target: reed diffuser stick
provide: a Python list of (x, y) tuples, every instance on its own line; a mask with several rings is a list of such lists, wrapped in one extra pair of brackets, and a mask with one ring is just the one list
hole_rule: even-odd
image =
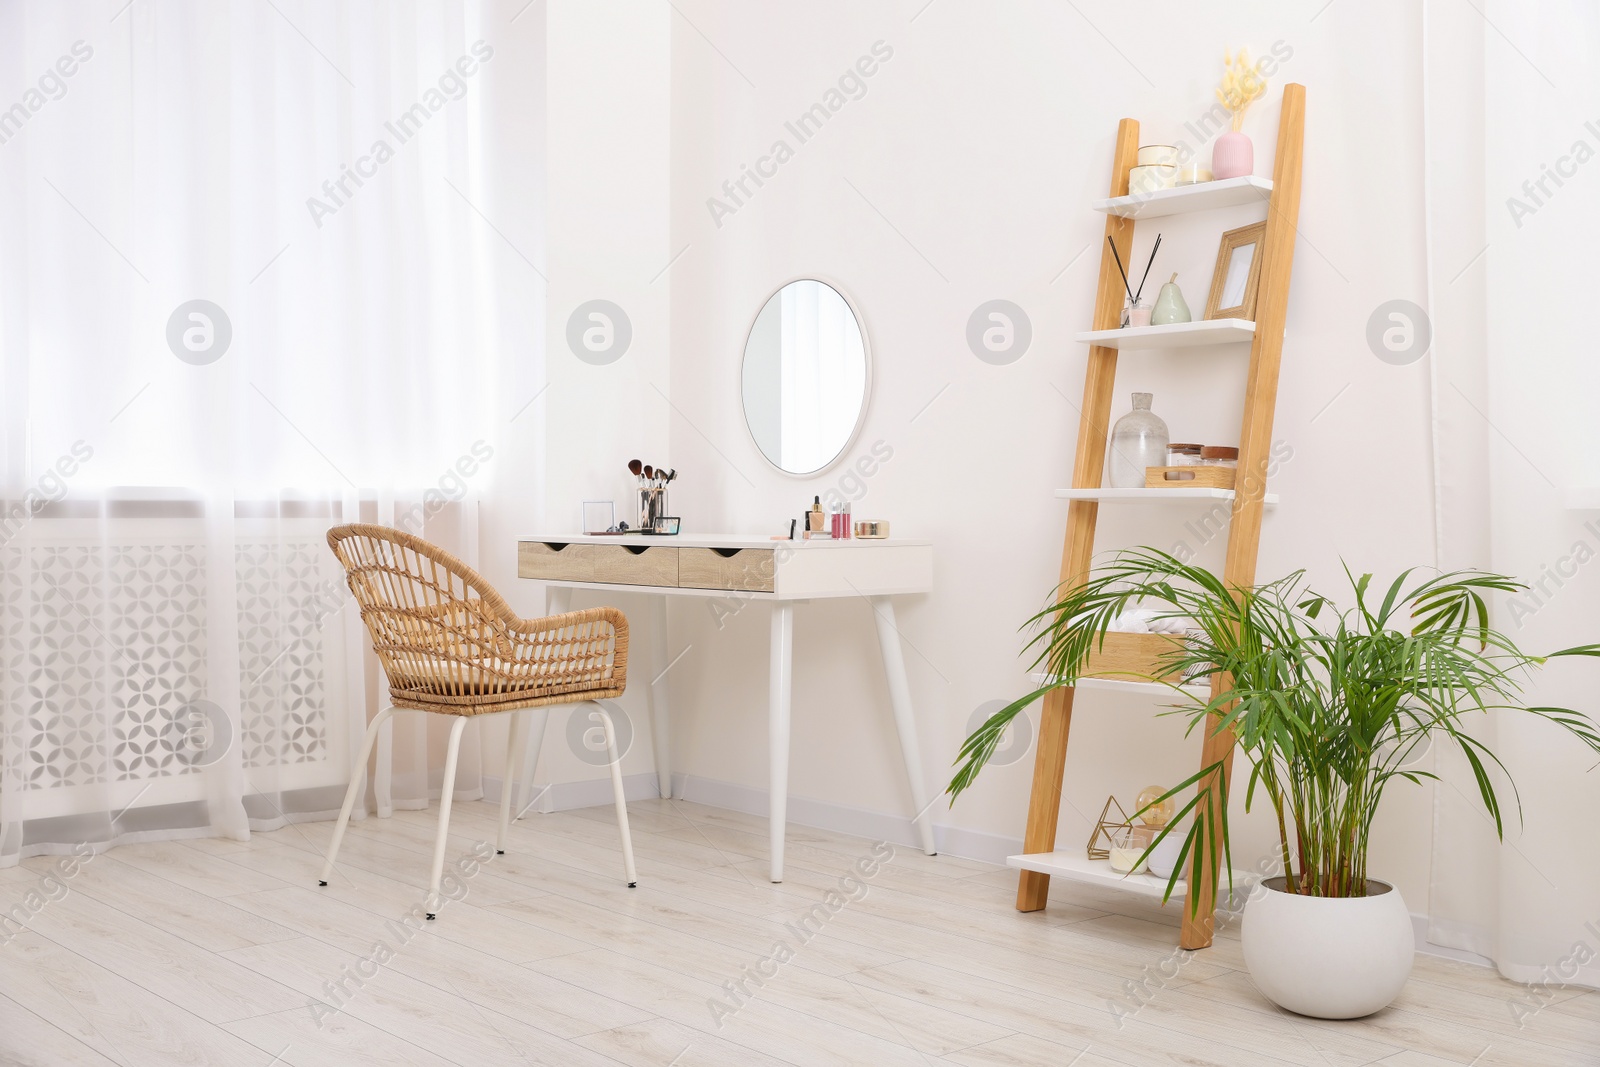
[(1126, 292), (1129, 297), (1131, 303), (1133, 303), (1133, 291), (1122, 263), (1113, 238), (1108, 233), (1107, 238), (1117, 266), (1124, 282)]
[(1133, 303), (1137, 305), (1144, 284), (1148, 277), (1155, 255), (1159, 248), (1163, 236), (1159, 232), (1151, 253), (1140, 286), (1134, 295)]

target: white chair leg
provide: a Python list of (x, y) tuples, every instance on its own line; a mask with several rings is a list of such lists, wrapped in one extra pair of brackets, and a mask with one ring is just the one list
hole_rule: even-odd
[(319, 886), (326, 886), (333, 870), (337, 854), (357, 797), (362, 791), (366, 776), (367, 763), (376, 737), (380, 729), (396, 709), (391, 705), (381, 710), (370, 722), (364, 737), (360, 753), (352, 768), (350, 781), (319, 880)]
[[(427, 902), (428, 907), (439, 908), (441, 882), (447, 841), (449, 817), (451, 811), (461, 736), (467, 721), (467, 716), (456, 716), (449, 739), (442, 785), (439, 820), (430, 879), (430, 892)], [(426, 916), (430, 921), (436, 918), (436, 910), (429, 910)]]
[(611, 718), (600, 704), (592, 704), (591, 719), (598, 719), (603, 728), (608, 756), (628, 887), (633, 888), (637, 886), (637, 878), (631, 841), (631, 836), (619, 755), (616, 744), (614, 726)]
[(520, 709), (510, 713), (511, 719), (504, 774), (501, 788), (502, 792), (496, 850), (499, 855), (505, 852), (513, 798), (517, 793), (515, 778), (517, 765), (522, 759), (529, 709)]

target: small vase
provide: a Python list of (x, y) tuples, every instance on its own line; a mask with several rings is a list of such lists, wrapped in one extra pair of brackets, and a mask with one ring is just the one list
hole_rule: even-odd
[(1251, 175), (1254, 167), (1253, 144), (1244, 133), (1230, 131), (1219, 136), (1214, 143), (1212, 170), (1215, 179), (1219, 180)]
[(1158, 295), (1150, 320), (1151, 325), (1163, 325), (1175, 323), (1186, 323), (1192, 321), (1192, 315), (1179, 287), (1172, 280), (1163, 285)]
[(1116, 421), (1110, 436), (1107, 470), (1109, 488), (1144, 488), (1146, 484), (1146, 467), (1166, 465), (1170, 439), (1167, 424), (1151, 411), (1152, 393), (1133, 393), (1133, 410)]

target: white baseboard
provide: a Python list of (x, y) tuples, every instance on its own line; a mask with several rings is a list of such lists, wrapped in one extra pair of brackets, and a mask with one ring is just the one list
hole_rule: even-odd
[(1412, 913), (1411, 917), (1418, 953), (1488, 967), (1497, 966), (1492, 959), (1472, 951), (1440, 945), (1428, 940), (1430, 922), (1428, 916)]
[[(533, 795), (537, 798), (530, 809), (544, 814), (613, 804), (612, 784), (609, 778), (597, 778), (589, 780), (563, 783), (536, 787)], [(652, 772), (623, 775), (624, 794), (629, 801), (653, 799), (659, 796), (657, 776)], [(482, 800), (497, 804), (501, 796), (501, 778), (482, 776)], [(458, 794), (457, 800), (465, 799)]]
[[(789, 823), (910, 847), (918, 847), (914, 827), (909, 817), (889, 814), (803, 797), (789, 796), (787, 814)], [(762, 788), (676, 773), (671, 778), (675, 798), (756, 816), (769, 814), (768, 792)], [(955, 857), (1003, 865), (1007, 857), (1024, 851), (1022, 840), (934, 822), (934, 836), (938, 851)], [(551, 786), (535, 807), (545, 813), (612, 803), (611, 784), (606, 778)], [(1417, 953), (1493, 968), (1493, 960), (1469, 951), (1437, 945), (1427, 941), (1428, 917), (1413, 913), (1412, 918)], [(652, 773), (624, 775), (624, 789), (629, 801), (659, 797), (657, 777)], [(500, 779), (483, 777), (484, 799), (499, 801)], [(935, 804), (935, 814), (945, 809)]]
[[(788, 822), (909, 847), (919, 847), (914, 826), (909, 816), (886, 814), (809, 798), (789, 796), (787, 812)], [(677, 773), (673, 775), (674, 795), (686, 800), (758, 816), (767, 816), (770, 811), (767, 790)], [(939, 852), (954, 856), (1004, 865), (1006, 857), (1022, 852), (1022, 840), (934, 823), (935, 845)], [(935, 815), (945, 809), (937, 803), (932, 810)]]

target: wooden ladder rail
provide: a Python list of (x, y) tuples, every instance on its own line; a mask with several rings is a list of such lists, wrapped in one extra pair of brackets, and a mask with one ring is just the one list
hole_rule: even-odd
[[(1061, 687), (1047, 693), (1042, 711), (1024, 843), (1025, 853), (1049, 852), (1054, 849), (1075, 687)], [(1092, 346), (1089, 353), (1079, 425), (1072, 484), (1074, 488), (1098, 488), (1102, 482), (1118, 351), (1112, 347)], [(1073, 500), (1070, 504), (1060, 572), (1062, 594), (1084, 581), (1091, 565), (1099, 504), (1094, 500)], [(1125, 294), (1123, 279), (1108, 248), (1103, 247), (1092, 329), (1117, 329)], [(1139, 125), (1134, 119), (1121, 119), (1116, 138), (1110, 196), (1127, 196), (1130, 170), (1137, 158)], [(1046, 906), (1050, 876), (1024, 869), (1020, 875), (1016, 909), (1035, 912)], [(1125, 263), (1129, 262), (1134, 220), (1108, 214), (1104, 233), (1116, 242)]]
[[(1244, 588), (1255, 583), (1275, 413), (1301, 189), (1305, 87), (1291, 82), (1284, 87), (1274, 168), (1273, 187), (1262, 245), (1256, 314), (1239, 447), (1238, 467), (1223, 577), (1228, 588)], [(1187, 950), (1209, 947), (1213, 943), (1217, 889), (1208, 861), (1189, 893), (1199, 896), (1185, 901), (1180, 945)], [(1200, 764), (1201, 770), (1220, 761), (1222, 768), (1203, 781), (1201, 789), (1211, 794), (1230, 782), (1235, 740), (1232, 728), (1218, 728), (1224, 708), (1209, 721)], [(1229, 683), (1221, 676), (1213, 676), (1211, 694), (1213, 698)], [(1208, 842), (1213, 856), (1220, 850), (1218, 841)], [(1213, 801), (1209, 796), (1201, 801), (1201, 811)]]
[[(1254, 582), (1265, 493), (1299, 203), (1304, 113), (1304, 86), (1292, 83), (1285, 85), (1265, 237), (1240, 445), (1238, 485), (1232, 508), (1224, 578), (1232, 586)], [(1042, 853), (1054, 850), (1075, 688), (1063, 687), (1047, 693), (1042, 713), (1023, 852)], [(1096, 488), (1101, 486), (1118, 350), (1093, 345), (1088, 360), (1073, 477), (1073, 488)], [(1084, 582), (1091, 564), (1099, 502), (1075, 499), (1070, 504), (1061, 568), (1061, 592)], [(1198, 904), (1186, 901), (1180, 944), (1187, 949), (1209, 947), (1213, 937), (1216, 888), (1207, 871), (1196, 888)], [(1117, 329), (1124, 295), (1121, 278), (1110, 252), (1103, 248), (1092, 329)], [(1127, 195), (1129, 170), (1137, 158), (1138, 122), (1123, 118), (1116, 138), (1110, 196)], [(1222, 761), (1221, 782), (1214, 773), (1202, 788), (1215, 789), (1232, 775), (1233, 734), (1212, 728), (1204, 741), (1201, 768)], [(1035, 912), (1046, 907), (1050, 877), (1037, 871), (1020, 871), (1016, 909)], [(1133, 220), (1110, 214), (1105, 229), (1120, 251), (1131, 249)], [(1213, 678), (1214, 694), (1223, 680)]]

